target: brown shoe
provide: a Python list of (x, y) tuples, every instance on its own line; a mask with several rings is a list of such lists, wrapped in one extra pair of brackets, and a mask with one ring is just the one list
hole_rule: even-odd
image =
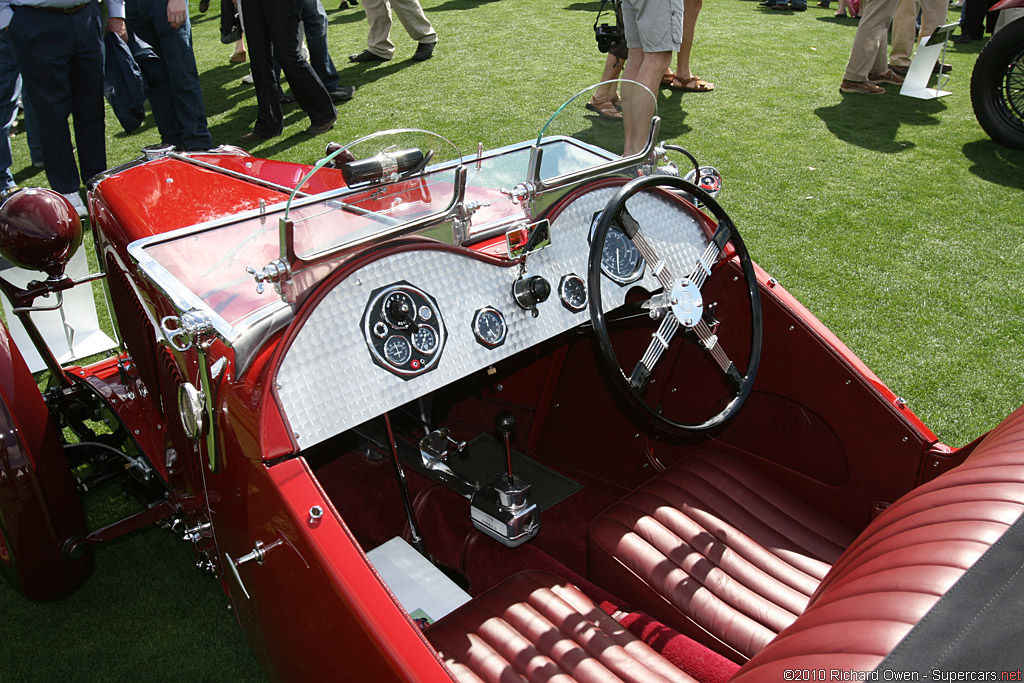
[(868, 75), (868, 80), (875, 83), (883, 83), (895, 85), (902, 85), (904, 81), (904, 78), (897, 74), (891, 69), (887, 69), (886, 71), (881, 73)]
[(908, 66), (902, 66), (889, 63), (888, 66), (888, 70), (903, 78), (905, 78), (908, 72), (909, 68)]
[(841, 93), (874, 94), (885, 94), (885, 89), (869, 81), (854, 81), (843, 79), (839, 89)]

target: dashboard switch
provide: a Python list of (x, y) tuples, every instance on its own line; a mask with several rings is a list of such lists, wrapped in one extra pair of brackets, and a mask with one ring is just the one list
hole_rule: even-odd
[(551, 287), (547, 280), (538, 275), (527, 277), (520, 276), (513, 285), (513, 295), (517, 304), (524, 309), (531, 311), (534, 317), (538, 317), (537, 305), (547, 299), (551, 292)]

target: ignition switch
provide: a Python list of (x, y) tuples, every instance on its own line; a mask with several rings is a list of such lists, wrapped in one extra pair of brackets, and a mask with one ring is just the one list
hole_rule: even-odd
[(524, 309), (531, 311), (533, 317), (537, 317), (539, 313), (536, 306), (547, 299), (551, 292), (551, 285), (540, 274), (528, 277), (520, 276), (513, 285), (513, 295), (517, 304)]

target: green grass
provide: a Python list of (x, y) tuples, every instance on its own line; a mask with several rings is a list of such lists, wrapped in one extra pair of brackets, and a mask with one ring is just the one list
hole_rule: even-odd
[[(661, 93), (662, 138), (682, 145), (722, 171), (726, 182), (720, 200), (738, 224), (755, 259), (830, 327), (948, 443), (959, 446), (990, 427), (1024, 401), (1024, 252), (1024, 153), (1004, 150), (988, 140), (974, 119), (969, 100), (969, 77), (979, 45), (950, 46), (953, 96), (929, 103), (897, 96), (840, 96), (838, 90), (856, 25), (812, 4), (805, 14), (766, 12), (751, 0), (707, 3), (699, 21), (693, 60), (696, 73), (718, 86), (712, 94)], [(341, 106), (335, 131), (312, 139), (301, 134), (308, 121), (294, 105), (287, 108), (285, 135), (253, 148), (257, 155), (297, 161), (315, 161), (329, 140), (348, 141), (384, 127), (419, 127), (445, 134), (466, 152), (530, 139), (563, 100), (598, 79), (602, 63), (591, 30), (597, 1), (535, 0), (527, 3), (472, 0), (426, 0), (424, 5), (441, 38), (435, 58), (422, 64), (408, 60), (416, 46), (395, 24), (396, 60), (378, 66), (348, 65), (345, 56), (363, 49), (367, 28), (361, 8), (338, 13), (330, 4), (330, 44), (345, 83), (359, 86), (354, 100)], [(0, 680), (226, 680), (262, 678), (216, 583), (191, 568), (191, 549), (166, 532), (150, 531), (98, 550), (95, 575), (72, 597), (57, 604), (31, 605), (0, 585)], [(220, 45), (216, 14), (193, 15), (195, 43), (214, 142), (232, 142), (249, 129), (256, 112), (252, 88), (238, 81), (247, 68), (227, 64), (231, 47)], [(140, 147), (160, 140), (150, 119), (137, 135), (125, 136), (109, 115), (108, 163), (112, 166), (136, 157)], [(14, 139), (16, 177), (21, 185), (45, 184), (45, 176), (30, 169), (23, 136)], [(122, 503), (112, 490), (90, 504), (95, 519), (105, 518)]]

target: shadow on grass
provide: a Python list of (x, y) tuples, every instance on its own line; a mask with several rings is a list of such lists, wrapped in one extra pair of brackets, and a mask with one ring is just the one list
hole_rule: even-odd
[(1005, 148), (987, 139), (968, 143), (963, 146), (963, 154), (972, 164), (970, 172), (983, 180), (1007, 187), (1024, 189), (1024, 151)]
[(497, 0), (449, 0), (439, 5), (429, 8), (424, 8), (426, 12), (462, 10), (474, 9), (482, 5), (489, 4)]
[(873, 151), (887, 153), (896, 153), (908, 151), (916, 146), (913, 142), (895, 139), (901, 125), (923, 126), (940, 124), (936, 115), (947, 108), (940, 100), (921, 100), (898, 96), (894, 86), (890, 86), (890, 91), (884, 95), (841, 94), (842, 99), (833, 106), (819, 108), (813, 111), (825, 124), (831, 133), (844, 142)]

